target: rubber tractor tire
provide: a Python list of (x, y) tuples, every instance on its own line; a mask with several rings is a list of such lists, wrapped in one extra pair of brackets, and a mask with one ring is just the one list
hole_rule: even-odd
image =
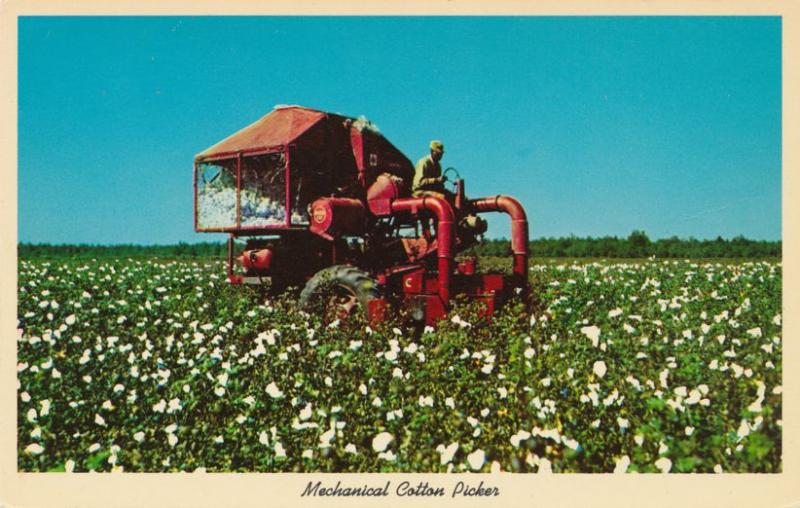
[(379, 297), (376, 281), (366, 272), (350, 265), (336, 265), (319, 271), (307, 282), (299, 297), (300, 306), (308, 312), (321, 314), (324, 322), (329, 323), (338, 320), (343, 321), (352, 316), (359, 315), (368, 320), (368, 302)]

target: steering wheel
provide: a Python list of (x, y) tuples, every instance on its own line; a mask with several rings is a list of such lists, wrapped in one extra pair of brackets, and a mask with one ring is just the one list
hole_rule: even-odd
[[(460, 175), (455, 167), (448, 167), (443, 173), (444, 181), (449, 182), (452, 186), (452, 192), (455, 193), (456, 189), (455, 183), (457, 179), (461, 179)], [(451, 172), (455, 173), (455, 179), (450, 179), (447, 175)]]

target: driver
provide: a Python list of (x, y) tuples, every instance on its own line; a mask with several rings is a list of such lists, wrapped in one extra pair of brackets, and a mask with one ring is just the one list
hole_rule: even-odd
[(438, 197), (452, 202), (453, 194), (444, 188), (444, 183), (445, 179), (442, 175), (442, 171), (440, 161), (444, 153), (444, 147), (441, 141), (433, 140), (430, 144), (430, 155), (421, 158), (416, 164), (412, 190), (414, 197), (428, 196)]

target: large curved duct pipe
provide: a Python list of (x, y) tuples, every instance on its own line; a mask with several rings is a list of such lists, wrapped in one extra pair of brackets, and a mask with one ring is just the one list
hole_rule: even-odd
[(507, 213), (511, 218), (511, 247), (513, 255), (513, 273), (521, 277), (523, 281), (527, 281), (528, 259), (529, 252), (528, 247), (528, 224), (526, 214), (521, 204), (515, 199), (509, 196), (499, 195), (492, 197), (487, 197), (470, 200), (469, 204), (478, 212), (498, 211)]
[(391, 213), (409, 212), (413, 215), (417, 215), (420, 209), (428, 210), (435, 216), (438, 222), (437, 227), (438, 284), (438, 293), (444, 305), (448, 306), (450, 297), (450, 280), (454, 257), (454, 213), (450, 204), (442, 198), (425, 196), (417, 198), (401, 198), (393, 200), (390, 205)]

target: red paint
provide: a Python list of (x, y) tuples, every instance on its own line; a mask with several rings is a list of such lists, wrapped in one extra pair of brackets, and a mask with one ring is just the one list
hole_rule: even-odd
[[(408, 195), (408, 191), (402, 180), (398, 177), (388, 174), (381, 174), (376, 179), (374, 183), (367, 189), (367, 201), (370, 211), (375, 215), (382, 216), (391, 214), (391, 204), (393, 200)], [(416, 214), (415, 210), (412, 215)]]
[(260, 147), (271, 147), (285, 145), (296, 139), (312, 126), (326, 117), (325, 113), (307, 108), (297, 107), (289, 107), (274, 110), (257, 121), (198, 154), (195, 159), (203, 159), (228, 153), (236, 153)]
[(437, 230), (438, 281), (438, 294), (446, 306), (450, 301), (450, 279), (454, 255), (453, 249), (454, 241), (454, 213), (452, 208), (446, 200), (440, 198), (427, 196), (418, 198), (402, 198), (394, 200), (390, 206), (392, 214), (409, 212), (413, 215), (417, 215), (419, 209), (428, 210), (438, 219)]
[(291, 147), (287, 145), (285, 148), (285, 223), (286, 227), (291, 226), (291, 190), (290, 186), (291, 182), (290, 173), (290, 169)]
[(511, 218), (511, 247), (514, 258), (513, 271), (516, 275), (523, 277), (523, 280), (527, 280), (528, 240), (528, 225), (526, 215), (523, 207), (517, 200), (509, 196), (501, 195), (496, 196), (481, 198), (469, 202), (478, 212), (497, 211), (501, 211), (507, 213)]
[(236, 203), (236, 225), (237, 229), (241, 228), (241, 167), (242, 157), (240, 152), (237, 156), (237, 174)]
[(321, 198), (311, 203), (310, 231), (332, 241), (334, 236), (364, 234), (367, 211), (362, 201), (350, 198), (334, 198)]
[(457, 271), (462, 274), (469, 275), (475, 274), (476, 262), (474, 258), (470, 258), (459, 263), (457, 267)]
[(252, 270), (262, 272), (266, 272), (270, 270), (274, 256), (272, 249), (261, 249), (259, 250), (247, 250), (243, 252), (240, 261), (243, 267), (248, 270)]
[[(228, 281), (232, 284), (259, 284), (263, 273), (276, 270), (273, 250), (259, 247), (246, 251), (238, 259), (247, 273), (245, 278), (233, 271), (234, 237), (279, 235), (281, 249), (308, 249), (314, 262), (307, 266), (299, 261), (293, 269), (300, 280), (307, 279), (323, 265), (352, 263), (371, 273), (384, 293), (383, 297), (370, 302), (367, 310), (371, 320), (382, 321), (387, 317), (390, 307), (400, 301), (428, 325), (445, 316), (453, 295), (462, 295), (485, 304), (485, 313), (490, 314), (503, 302), (512, 288), (527, 284), (528, 242), (528, 224), (524, 209), (513, 197), (499, 196), (466, 200), (463, 180), (457, 179), (453, 204), (436, 197), (409, 197), (414, 165), (381, 134), (368, 128), (360, 129), (353, 126), (354, 119), (295, 106), (277, 109), (254, 123), (197, 155), (194, 166), (194, 226), (196, 231), (228, 233)], [(514, 275), (478, 274), (474, 257), (455, 264), (457, 250), (456, 225), (467, 213), (505, 212), (510, 216)], [(241, 205), (243, 158), (270, 153), (284, 153), (285, 219), (283, 224), (264, 226), (242, 226)], [(235, 159), (236, 163), (236, 224), (229, 227), (200, 229), (197, 203), (199, 162)], [(298, 190), (298, 184), (303, 185), (302, 199), (311, 198), (309, 224), (292, 224), (293, 192)], [(374, 254), (375, 259), (362, 258), (362, 249), (349, 246), (347, 237), (361, 237)], [(432, 217), (435, 224), (435, 238), (426, 227), (420, 236), (420, 218), (430, 223)], [(302, 231), (313, 233), (328, 241), (321, 241), (312, 235), (287, 234)], [(373, 226), (384, 228), (379, 234), (367, 236)], [(413, 229), (413, 238), (402, 237)], [(320, 178), (308, 180), (310, 174)]]
[(377, 323), (385, 321), (388, 318), (390, 310), (390, 304), (386, 299), (382, 298), (374, 299), (368, 302), (367, 312), (369, 321), (373, 323)]

